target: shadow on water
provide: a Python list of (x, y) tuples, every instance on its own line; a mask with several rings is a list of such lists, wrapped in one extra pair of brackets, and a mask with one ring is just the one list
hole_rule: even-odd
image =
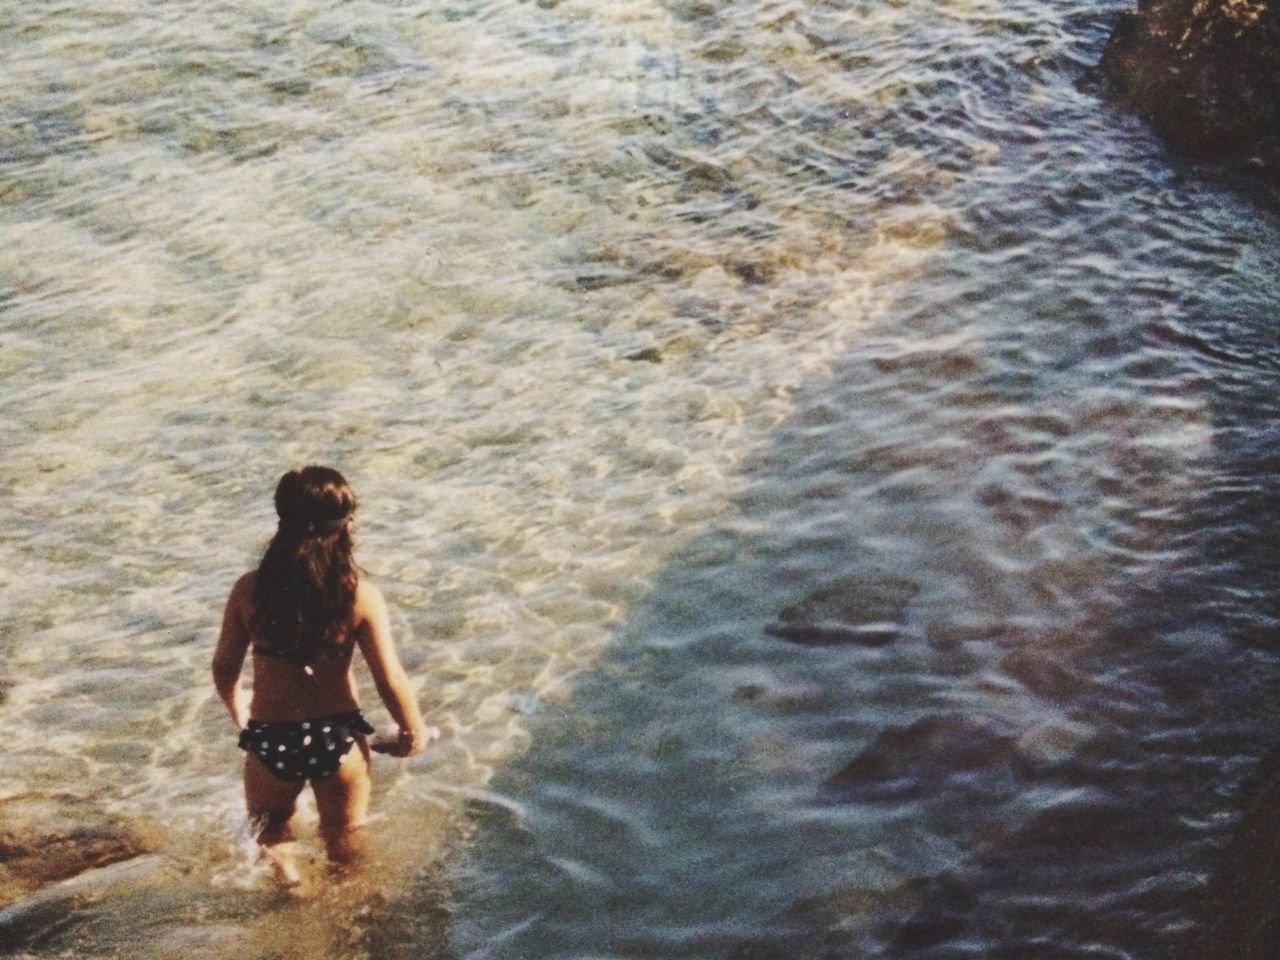
[[(1274, 921), (1245, 914), (1274, 883), (1275, 837), (1255, 843), (1275, 784), (1264, 777), (1252, 800), (1237, 793), (1275, 738), (1276, 543), (1265, 521), (1275, 514), (1276, 349), (1267, 326), (1276, 293), (1268, 269), (1222, 269), (1222, 251), (1274, 260), (1274, 249), (1227, 235), (1217, 253), (1187, 251), (1179, 235), (1127, 252), (1114, 228), (1125, 212), (1086, 221), (1069, 241), (1083, 272), (1099, 248), (1118, 266), (1103, 280), (1054, 264), (1052, 228), (1032, 253), (1055, 278), (1032, 293), (976, 280), (994, 252), (961, 233), (954, 257), (911, 285), (922, 296), (945, 275), (956, 298), (923, 311), (902, 307), (847, 356), (833, 383), (816, 386), (748, 474), (735, 514), (679, 553), (570, 703), (535, 717), (532, 752), (499, 773), (493, 787), (512, 804), (475, 810), (475, 847), (458, 870), (454, 938), (464, 956), (1032, 958), (1262, 956), (1229, 946)], [(1257, 812), (1239, 828), (1238, 809), (1252, 803)], [(1208, 216), (1218, 224), (1234, 215), (1218, 206)]]

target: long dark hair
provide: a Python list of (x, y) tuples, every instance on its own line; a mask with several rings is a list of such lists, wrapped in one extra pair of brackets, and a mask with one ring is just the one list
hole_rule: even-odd
[(309, 466), (286, 473), (278, 482), (274, 499), (280, 524), (257, 569), (253, 589), (253, 625), (265, 644), (282, 654), (305, 661), (344, 642), (354, 606), (358, 576), (354, 561), (350, 521), (357, 502), (345, 478), (337, 471), (323, 466)]

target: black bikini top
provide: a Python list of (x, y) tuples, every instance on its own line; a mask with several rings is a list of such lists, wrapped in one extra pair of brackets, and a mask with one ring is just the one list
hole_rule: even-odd
[(266, 646), (256, 642), (252, 646), (252, 653), (258, 655), (292, 661), (308, 669), (311, 661), (318, 660), (343, 660), (349, 658), (354, 648), (354, 643), (348, 643), (337, 646), (332, 650), (317, 654), (305, 659), (297, 654), (292, 652)]

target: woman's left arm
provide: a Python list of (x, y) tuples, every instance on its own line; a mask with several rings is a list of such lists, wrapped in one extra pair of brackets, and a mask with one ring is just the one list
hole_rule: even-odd
[(249, 693), (240, 687), (239, 680), (250, 642), (245, 620), (246, 602), (251, 590), (251, 574), (246, 574), (239, 579), (233, 588), (225, 606), (220, 634), (212, 659), (213, 682), (219, 696), (226, 706), (236, 729), (242, 729), (247, 725), (249, 714)]

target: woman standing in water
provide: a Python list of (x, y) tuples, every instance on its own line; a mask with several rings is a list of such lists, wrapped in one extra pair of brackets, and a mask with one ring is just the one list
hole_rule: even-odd
[[(365, 820), (370, 796), (369, 734), (375, 732), (359, 711), (352, 656), (359, 647), (381, 698), (400, 730), (397, 739), (372, 746), (393, 756), (406, 757), (422, 751), (430, 737), (392, 642), (386, 605), (378, 588), (359, 575), (352, 553), (352, 523), (357, 501), (343, 476), (330, 468), (310, 466), (283, 475), (274, 494), (279, 526), (256, 571), (241, 575), (230, 593), (212, 665), (214, 684), (240, 734), (240, 747), (246, 750), (245, 792), (249, 816), (259, 831), (257, 840), (284, 880), (297, 881), (293, 866), (277, 847), (292, 838), (290, 824), (301, 789), (310, 782), (319, 816), (319, 826), (332, 864), (348, 865), (358, 857), (357, 832)], [(252, 697), (238, 683), (248, 651), (253, 650)]]

